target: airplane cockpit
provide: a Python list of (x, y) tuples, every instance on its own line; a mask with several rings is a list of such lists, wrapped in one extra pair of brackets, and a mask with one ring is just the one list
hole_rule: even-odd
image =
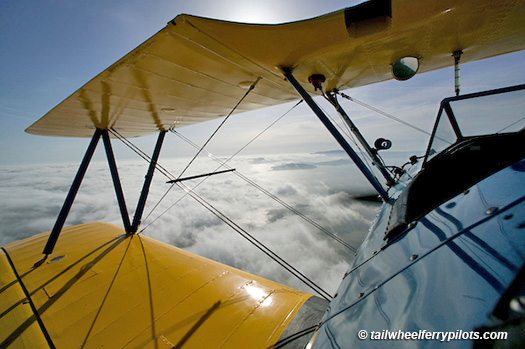
[(409, 225), (444, 202), (466, 191), (473, 185), (492, 174), (506, 167), (513, 165), (519, 167), (519, 161), (525, 157), (525, 84), (512, 87), (448, 98), (442, 101), (420, 172), (397, 199), (393, 207), (385, 239), (395, 237)]

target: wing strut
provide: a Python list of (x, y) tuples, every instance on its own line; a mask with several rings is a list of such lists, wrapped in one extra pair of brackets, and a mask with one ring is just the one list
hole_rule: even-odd
[(456, 96), (459, 96), (460, 92), (460, 60), (461, 56), (464, 52), (460, 50), (457, 51), (453, 52), (452, 56), (454, 57), (454, 67), (455, 79), (455, 90)]
[(127, 208), (125, 201), (124, 196), (119, 177), (115, 159), (110, 140), (109, 134), (107, 130), (102, 130), (102, 136), (106, 152), (108, 163), (112, 177), (113, 182), (117, 199), (121, 213), (122, 218), (124, 227), (127, 234), (131, 234), (131, 225)]
[(390, 173), (386, 168), (383, 162), (377, 153), (377, 149), (372, 149), (355, 124), (351, 120), (346, 112), (339, 103), (335, 92), (328, 92), (327, 97), (328, 101), (332, 104), (354, 134), (363, 147), (366, 152), (370, 157), (373, 161), (374, 166), (375, 165), (386, 180), (389, 187), (393, 186), (395, 182)]
[(308, 93), (294, 77), (290, 69), (286, 68), (283, 71), (284, 75), (287, 80), (310, 107), (312, 110), (321, 121), (336, 140), (351, 158), (374, 188), (385, 202), (389, 201), (388, 195), (382, 186), (367, 167), (340, 133)]
[(98, 129), (97, 128), (93, 136), (73, 182), (71, 186), (68, 194), (53, 228), (51, 232), (43, 252), (46, 256), (52, 253), (59, 236), (67, 217), (83, 179), (102, 133), (102, 130)]
[(80, 165), (74, 180), (46, 244), (43, 251), (44, 259), (35, 263), (35, 267), (41, 265), (48, 255), (52, 253), (61, 231), (64, 225), (70, 210), (96, 148), (99, 140), (102, 137), (105, 147), (108, 162), (125, 230), (128, 235), (135, 234), (139, 227), (156, 166), (165, 135), (167, 131), (160, 131), (155, 148), (139, 199), (132, 224), (131, 224), (115, 160), (108, 131), (107, 129), (96, 129), (83, 159)]
[(131, 232), (132, 234), (136, 233), (141, 222), (142, 216), (153, 176), (157, 163), (161, 148), (167, 131), (161, 131), (158, 136), (157, 142), (154, 151), (153, 155), (151, 159), (149, 168), (145, 180), (141, 194), (134, 217), (132, 226), (131, 227)]

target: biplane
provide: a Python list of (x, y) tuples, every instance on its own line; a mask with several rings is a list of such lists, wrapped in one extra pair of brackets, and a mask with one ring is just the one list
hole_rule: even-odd
[[(186, 15), (175, 16), (164, 28), (77, 90), (26, 130), (30, 134), (59, 137), (85, 137), (91, 140), (52, 231), (2, 246), (0, 261), (0, 333), (1, 347), (169, 347), (176, 348), (255, 347), (332, 347), (373, 346), (378, 343), (358, 335), (362, 331), (434, 331), (476, 333), (508, 332), (507, 344), (523, 343), (523, 293), (525, 205), (525, 137), (523, 112), (525, 85), (461, 95), (459, 72), (461, 64), (525, 49), (525, 1), (373, 0), (304, 21), (271, 25), (236, 23)], [(185, 126), (296, 100), (303, 100), (355, 163), (383, 204), (335, 295), (327, 294), (291, 265), (268, 249), (264, 243), (232, 222), (226, 222), (258, 248), (311, 287), (312, 295), (228, 266), (138, 234), (154, 171), (170, 175), (158, 162), (165, 135)], [(424, 157), (414, 157), (402, 166), (386, 166), (379, 153), (389, 150), (391, 140), (380, 138), (371, 146), (339, 103), (348, 89), (394, 79), (407, 80), (414, 75), (451, 66), (456, 66), (455, 96), (442, 100)], [(122, 226), (98, 222), (65, 227), (66, 219), (100, 138), (104, 146), (122, 219)], [(158, 133), (153, 155), (141, 153), (149, 163), (137, 207), (130, 218), (112, 146), (112, 139), (126, 139)], [(376, 169), (371, 170), (312, 97), (324, 96), (346, 122)], [(174, 176), (170, 182), (181, 187), (194, 199), (206, 205), (206, 200), (183, 184), (184, 176)], [(387, 344), (401, 346), (438, 345), (438, 341), (392, 341)], [(455, 344), (465, 346), (495, 344), (489, 340), (471, 337)], [(216, 175), (229, 169), (203, 175)]]

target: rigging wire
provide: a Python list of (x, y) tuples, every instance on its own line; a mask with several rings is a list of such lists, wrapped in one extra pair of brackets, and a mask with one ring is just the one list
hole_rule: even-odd
[[(167, 170), (157, 163), (157, 166), (162, 174), (170, 180), (180, 179), (182, 176), (207, 145), (237, 108), (248, 95), (255, 87), (262, 78), (258, 77), (243, 96), (237, 103), (208, 139), (202, 146), (183, 170), (177, 178)], [(114, 135), (118, 137), (123, 143), (127, 145), (146, 161), (150, 162), (151, 158), (140, 149), (131, 142), (124, 137), (120, 133), (111, 127), (110, 131)], [(156, 209), (167, 195), (173, 188), (173, 183), (155, 205), (151, 211), (146, 215), (144, 221), (146, 221)], [(144, 231), (144, 227), (140, 232)], [(150, 225), (150, 223), (146, 228)]]
[[(340, 95), (346, 99), (362, 106), (381, 115), (391, 119), (426, 135), (432, 136), (430, 135), (432, 134), (410, 123), (400, 119), (390, 114), (372, 106), (363, 102), (338, 91), (335, 91), (335, 93)], [(400, 168), (397, 166), (386, 166), (385, 162), (379, 153), (380, 152), (376, 152), (377, 159), (385, 169), (389, 171), (394, 179), (401, 176), (405, 172), (403, 169), (406, 164)], [(351, 137), (353, 142), (358, 148), (363, 156), (367, 165), (370, 170), (371, 167), (367, 160), (367, 156), (364, 156), (363, 151), (353, 138)], [(321, 90), (324, 98), (330, 102), (330, 101), (324, 93), (325, 92)], [(411, 159), (408, 163), (414, 164)], [(376, 160), (370, 159), (374, 162)], [(419, 159), (418, 157), (415, 159)]]
[[(184, 191), (221, 220), (228, 225), (243, 237), (289, 272), (322, 297), (329, 301), (332, 299), (331, 295), (306, 276), (299, 271), (254, 237), (238, 225), (227, 216), (210, 204), (186, 185), (177, 181), (171, 186), (176, 185)], [(151, 162), (151, 158), (140, 149), (112, 128), (110, 132), (146, 161)], [(157, 163), (154, 169), (158, 169), (162, 174), (170, 179), (175, 179), (174, 175)], [(250, 90), (242, 97), (241, 102), (253, 88), (260, 78), (258, 78), (250, 88)], [(197, 157), (199, 153), (203, 151), (205, 146), (211, 139), (212, 135), (192, 160), (192, 161)], [(239, 102), (228, 116), (235, 110), (240, 103)], [(164, 198), (171, 189), (170, 187), (163, 197)], [(144, 231), (144, 227), (138, 234)], [(219, 127), (224, 124), (224, 120)], [(292, 109), (299, 104), (298, 102)], [(189, 167), (189, 164), (183, 172)], [(177, 179), (181, 177), (181, 173)], [(217, 129), (214, 134), (219, 130)], [(257, 137), (260, 136), (261, 132)]]
[(520, 119), (503, 128), (496, 132), (496, 134), (498, 134), (511, 127), (519, 123), (525, 119), (525, 117), (524, 117)]
[[(151, 162), (151, 157), (130, 141), (123, 136), (116, 130), (110, 127), (109, 132), (111, 133), (122, 142), (126, 145), (132, 150), (139, 156), (143, 159), (148, 162)], [(174, 176), (165, 168), (157, 162), (156, 165), (155, 169), (162, 173), (163, 175), (169, 179), (174, 179)]]
[[(356, 253), (356, 248), (352, 246), (342, 239), (306, 215), (284, 201), (241, 173), (237, 171), (234, 174), (278, 203), (305, 221), (353, 252)], [(223, 167), (230, 169), (232, 168), (227, 164), (233, 157), (237, 155), (285, 116), (288, 114), (302, 102), (301, 100), (278, 118), (258, 134), (244, 146), (242, 147), (225, 161), (219, 159), (210, 153), (204, 150), (202, 152), (221, 165), (214, 170), (217, 171)], [(181, 201), (185, 198), (187, 194), (185, 194), (164, 211), (156, 218), (142, 229), (139, 233), (141, 233), (154, 223)], [(172, 128), (170, 131), (192, 146), (198, 149), (200, 147), (195, 143)], [(167, 193), (173, 188), (173, 184), (146, 217), (145, 221), (159, 205), (162, 200), (167, 196)], [(208, 178), (205, 178), (192, 188), (193, 191)]]
[[(199, 149), (199, 147), (199, 146), (187, 138), (183, 136), (174, 129), (171, 129), (170, 131), (194, 147), (199, 150), (199, 153), (203, 152), (205, 154), (221, 164), (220, 166), (216, 168), (214, 172), (219, 170), (221, 167), (225, 167), (225, 164), (230, 161), (233, 157), (237, 155), (249, 145), (294, 109), (303, 101), (301, 100), (278, 118), (262, 131), (258, 134), (250, 141), (244, 146), (242, 147), (225, 161), (223, 162), (215, 157), (209, 152), (205, 151), (203, 147)], [(186, 194), (178, 200), (169, 207), (164, 211), (155, 219), (141, 230), (142, 232), (156, 221), (182, 200), (188, 194)], [(173, 188), (173, 184), (165, 194), (164, 194), (144, 220), (145, 221), (153, 212), (157, 208), (167, 195), (167, 193)], [(194, 190), (204, 182), (208, 178), (205, 178), (196, 185), (191, 189)], [(232, 167), (226, 167), (230, 169)]]
[[(241, 173), (238, 170), (233, 173), (254, 187), (298, 216), (319, 230), (344, 246), (353, 252), (356, 252), (356, 248), (352, 246), (330, 231), (304, 214), (269, 191)], [(226, 164), (226, 161), (222, 162), (221, 160), (209, 153), (204, 152), (209, 156), (215, 161), (222, 165), (219, 167), (232, 168)], [(192, 146), (197, 147), (197, 145), (187, 138), (174, 130), (172, 132), (178, 136)], [(194, 189), (203, 182), (198, 184), (192, 189)], [(170, 207), (168, 210), (172, 208)]]
[[(338, 123), (334, 120), (330, 114), (326, 112), (323, 107), (319, 105), (321, 109), (325, 114), (340, 131), (349, 138), (359, 151), (361, 155), (361, 157), (364, 161), (368, 169), (377, 182), (380, 183), (378, 179), (373, 170), (373, 166), (368, 162), (369, 158), (368, 154), (363, 150), (354, 137), (349, 127), (340, 114), (341, 119), (346, 128), (344, 128)], [(321, 92), (324, 98), (330, 103), (329, 99), (326, 96), (323, 90), (321, 88)]]
[[(364, 150), (360, 144), (356, 139), (351, 131), (350, 130), (350, 134), (348, 134), (348, 136), (352, 142), (357, 148), (359, 151), (361, 155), (361, 157), (364, 161), (368, 169), (372, 175), (377, 181), (379, 184), (380, 182), (375, 173), (373, 163), (374, 163), (374, 159)], [(342, 116), (340, 116), (341, 121), (346, 125), (346, 124)], [(375, 155), (382, 161), (381, 157), (377, 154)], [(371, 160), (372, 164), (368, 161)], [(347, 124), (347, 128), (349, 128), (348, 126)]]
[[(358, 142), (355, 138), (350, 130), (347, 132), (337, 123), (335, 121), (331, 116), (331, 115), (327, 113), (323, 110), (328, 117), (329, 117), (333, 124), (337, 126), (352, 142), (357, 148), (359, 151), (361, 155), (361, 157), (364, 161), (368, 169), (375, 179), (379, 182), (373, 170), (373, 166), (370, 164), (368, 160), (370, 159), (368, 155), (361, 147)], [(340, 115), (340, 117), (347, 129), (349, 129), (348, 124), (347, 126), (343, 119)]]
[(340, 93), (341, 96), (346, 99), (362, 106), (381, 115), (391, 119), (395, 121), (413, 129), (417, 131), (425, 134), (430, 136), (431, 134), (428, 132), (410, 123), (400, 119), (390, 114), (372, 106), (354, 98), (347, 95), (343, 93)]
[[(350, 127), (345, 121), (342, 115), (339, 115), (342, 122), (346, 127), (348, 130), (349, 134), (348, 134), (352, 141), (354, 143), (361, 153), (370, 171), (373, 173), (372, 168), (374, 167), (373, 166), (369, 164), (367, 159), (371, 159), (373, 164), (375, 160), (367, 153), (367, 152), (362, 149), (360, 144), (355, 138), (353, 133), (350, 128)], [(382, 166), (387, 167), (384, 161), (380, 155), (376, 150), (376, 156), (379, 161), (380, 161)], [(323, 97), (330, 103), (332, 103), (328, 97), (323, 93)]]
[(237, 103), (229, 113), (224, 119), (218, 127), (212, 134), (195, 155), (180, 174), (177, 179), (180, 179), (182, 176), (198, 156), (219, 130), (225, 123), (237, 108), (248, 95), (255, 87), (261, 78), (259, 76), (255, 81), (249, 88), (247, 92), (244, 95)]
[[(140, 157), (150, 164), (151, 161), (151, 157), (130, 141), (124, 137), (117, 131), (112, 128), (108, 130), (113, 134), (113, 135), (127, 146), (132, 150)], [(155, 169), (162, 173), (166, 178), (173, 181), (176, 177), (172, 174), (159, 163), (157, 161)], [(173, 188), (175, 184), (172, 184), (153, 208), (145, 217), (143, 221), (145, 222), (151, 215), (154, 211)], [(138, 234), (144, 230), (144, 227)]]
[[(180, 182), (173, 183), (186, 192), (186, 194), (190, 196), (207, 209), (213, 214), (233, 229), (265, 254), (276, 262), (306, 285), (328, 301), (332, 299), (331, 295), (306, 276), (299, 271), (262, 243), (238, 225), (232, 220), (196, 193), (191, 188)], [(149, 158), (149, 156), (143, 152), (131, 142), (128, 140), (125, 141), (119, 137), (122, 141), (143, 158)], [(168, 171), (168, 175), (173, 176)]]
[[(233, 173), (278, 203), (323, 233), (353, 252), (356, 253), (356, 248), (345, 241), (315, 221), (264, 188), (238, 171)], [(199, 150), (220, 164), (216, 171), (223, 167), (230, 169), (232, 168), (225, 164), (258, 138), (304, 101), (301, 100), (278, 118), (258, 134), (244, 146), (231, 156), (226, 161), (222, 161), (203, 149)], [(113, 129), (109, 131), (141, 157), (149, 163), (150, 157), (130, 141)], [(176, 201), (152, 221), (142, 228), (138, 233), (139, 234), (143, 232), (152, 225), (181, 201), (188, 195), (185, 194)], [(159, 206), (173, 188), (175, 184), (172, 184), (145, 217), (143, 222), (146, 222), (147, 220)], [(162, 174), (170, 180), (177, 178), (157, 162), (158, 169)], [(189, 144), (198, 149), (199, 146), (172, 128), (170, 131), (182, 139)], [(192, 188), (193, 191), (208, 178), (205, 178)]]
[(287, 111), (279, 117), (277, 119), (264, 129), (236, 152), (227, 159), (224, 163), (229, 162), (230, 160), (241, 152), (251, 144), (264, 133), (277, 123), (279, 121), (287, 115), (294, 109), (304, 101), (302, 100), (298, 102)]
[(318, 330), (319, 326), (317, 323), (316, 325), (303, 329), (292, 334), (284, 338), (280, 338), (279, 341), (274, 344), (271, 348), (275, 349), (282, 348), (295, 341), (298, 340), (298, 339)]
[[(353, 252), (356, 253), (356, 248), (352, 246), (342, 239), (307, 216), (298, 210), (264, 188), (238, 171), (237, 170), (234, 174), (275, 201), (319, 230)], [(230, 161), (233, 157), (237, 155), (249, 145), (300, 104), (304, 101), (301, 100), (258, 134), (250, 141), (246, 145), (242, 147), (225, 161), (222, 161), (205, 150), (204, 153), (221, 165), (214, 170), (217, 171), (222, 167), (230, 169), (232, 168), (225, 163)], [(199, 148), (196, 144), (189, 139), (173, 129), (170, 131), (194, 147)], [(175, 203), (161, 214), (165, 213), (182, 200), (182, 198)], [(193, 187), (194, 190), (208, 178), (206, 178)], [(154, 222), (143, 228), (145, 229)]]
[(328, 301), (332, 299), (331, 295), (287, 262), (266, 246), (229, 218), (183, 183), (178, 182), (175, 184), (183, 190), (222, 221), (228, 225), (265, 254), (275, 261), (285, 269), (295, 276), (313, 290)]
[[(146, 216), (144, 219), (144, 223), (146, 221), (158, 207), (164, 199), (173, 188), (175, 184), (176, 183), (172, 183), (171, 185), (166, 191), (163, 195), (157, 202), (152, 209)], [(138, 234), (142, 233), (143, 231), (153, 223), (161, 217), (159, 216), (152, 222), (139, 231)], [(181, 199), (176, 202), (178, 202), (183, 199), (181, 198)]]

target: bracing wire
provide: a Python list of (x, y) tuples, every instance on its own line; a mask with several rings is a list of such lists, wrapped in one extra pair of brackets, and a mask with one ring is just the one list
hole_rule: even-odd
[(363, 149), (355, 138), (348, 126), (344, 121), (340, 115), (340, 117), (344, 124), (348, 130), (348, 133), (338, 124), (332, 118), (329, 113), (328, 115), (325, 110), (325, 114), (331, 119), (333, 124), (335, 125), (349, 138), (359, 151), (361, 155), (361, 157), (364, 161), (368, 169), (374, 178), (379, 182), (373, 170), (373, 166), (369, 163), (369, 159), (373, 161)]
[(302, 100), (301, 100), (293, 106), (274, 121), (253, 138), (236, 152), (227, 159), (224, 163), (228, 162), (237, 155), (245, 149), (257, 139), (264, 133), (272, 127), (279, 121), (287, 115), (294, 109), (304, 101)]
[(275, 261), (285, 269), (302, 281), (306, 285), (328, 301), (332, 299), (331, 295), (283, 259), (237, 224), (192, 190), (183, 183), (177, 182), (176, 185), (178, 186), (222, 221), (228, 225), (265, 254)]
[[(169, 193), (173, 188), (175, 183), (172, 183), (171, 185), (166, 191), (163, 195), (157, 202), (149, 213), (145, 216), (144, 221), (145, 222), (152, 214), (158, 207), (161, 203), (167, 196)], [(140, 230), (138, 234), (142, 233), (143, 231), (153, 223), (159, 219), (161, 217), (157, 217), (155, 220)], [(181, 197), (181, 199), (177, 201), (177, 203), (181, 200), (183, 199)]]
[[(195, 148), (199, 150), (199, 153), (203, 152), (203, 153), (212, 158), (221, 165), (214, 170), (217, 171), (222, 167), (226, 167), (226, 163), (232, 159), (269, 129), (294, 109), (303, 101), (301, 100), (278, 118), (267, 127), (258, 134), (244, 146), (242, 147), (225, 161), (223, 162), (202, 148), (199, 149), (199, 146), (173, 129), (169, 130), (173, 133), (182, 139)], [(167, 209), (163, 212), (153, 221), (141, 230), (143, 231), (156, 221), (184, 198), (185, 196), (178, 200)], [(150, 216), (160, 203), (166, 196), (167, 192), (163, 196), (148, 215), (146, 218)], [(208, 178), (205, 178), (192, 188), (194, 190), (204, 182)], [(168, 192), (173, 188), (173, 184), (168, 190)], [(232, 167), (227, 167), (230, 169)]]
[[(290, 264), (283, 259), (238, 225), (227, 216), (214, 207), (188, 187), (181, 182), (173, 183), (182, 189), (189, 195), (225, 223), (260, 250), (272, 259), (314, 291), (327, 300), (331, 300), (332, 298), (329, 293), (324, 290)], [(151, 158), (131, 142), (121, 135), (118, 131), (111, 129), (111, 133), (146, 161), (151, 163)], [(229, 114), (219, 127), (202, 147), (178, 177), (179, 179), (189, 166), (202, 151), (207, 144), (242, 101), (255, 86), (260, 79), (258, 78)], [(155, 168), (169, 179), (175, 179), (174, 176), (157, 162)], [(161, 200), (166, 196), (173, 186), (162, 196)], [(161, 203), (159, 202), (155, 207)], [(141, 232), (145, 230), (143, 228)]]
[[(364, 161), (368, 169), (374, 178), (379, 182), (372, 167), (368, 161), (369, 158), (367, 153), (363, 151), (361, 147), (355, 139), (348, 125), (343, 120), (343, 124), (347, 128), (343, 128), (338, 122), (337, 124), (330, 114), (326, 112), (322, 106), (319, 106), (324, 113), (331, 120), (333, 125), (338, 128), (342, 133), (348, 137), (357, 148), (361, 155), (361, 157)], [(325, 96), (324, 91), (321, 91), (325, 99), (329, 101), (327, 97)]]
[(430, 136), (431, 134), (428, 132), (410, 123), (400, 119), (390, 114), (372, 106), (354, 98), (347, 95), (343, 93), (340, 93), (341, 96), (346, 99), (362, 106), (368, 109), (388, 118), (422, 133)]
[[(241, 148), (228, 159), (222, 163), (220, 160), (221, 165), (214, 171), (217, 171), (238, 154), (252, 143), (259, 137), (279, 121), (285, 116), (299, 105), (303, 101), (301, 100), (291, 108), (283, 114), (257, 135), (244, 146)], [(195, 147), (198, 151), (197, 155), (203, 152), (210, 157), (214, 157), (212, 154), (204, 150), (204, 146), (200, 148), (194, 143), (185, 138), (173, 129), (170, 129), (171, 132), (177, 135), (190, 144)], [(144, 220), (145, 222), (149, 218), (155, 209), (157, 208), (167, 195), (169, 191), (173, 188), (173, 184), (156, 204), (153, 208), (148, 214)], [(183, 195), (185, 196), (178, 200), (167, 209), (163, 212), (157, 218), (142, 229), (141, 232), (143, 231), (156, 221), (163, 215), (183, 199), (187, 195)], [(193, 190), (202, 184), (207, 178), (205, 178), (192, 188)], [(187, 165), (186, 168), (178, 177), (179, 179), (188, 167)], [(196, 156), (192, 160), (194, 160)], [(253, 86), (255, 85), (256, 81)]]
[[(306, 285), (317, 293), (322, 297), (328, 300), (332, 299), (331, 295), (306, 276), (299, 271), (254, 237), (228, 217), (209, 203), (190, 188), (183, 184), (182, 182), (173, 183), (186, 192), (186, 194), (190, 196), (207, 209), (218, 218), (229, 226), (269, 257), (276, 262)], [(137, 153), (147, 160), (149, 156), (143, 152), (131, 142), (128, 140), (124, 141), (122, 137), (117, 137), (125, 144)], [(167, 172), (167, 175), (173, 177), (171, 173)]]
[[(238, 171), (233, 173), (245, 181), (249, 184), (286, 208), (322, 232), (353, 252), (356, 252), (356, 248), (350, 245), (339, 237), (310, 218), (298, 210), (264, 188)], [(230, 161), (233, 157), (237, 155), (249, 145), (300, 104), (303, 101), (301, 100), (290, 109), (283, 114), (258, 134), (244, 146), (242, 147), (225, 161), (219, 159), (208, 152), (204, 151), (205, 154), (221, 165), (214, 170), (217, 171), (222, 167), (230, 169), (232, 168), (225, 163)], [(196, 148), (199, 148), (195, 143), (175, 130), (170, 130), (170, 131), (189, 144)], [(162, 214), (167, 212), (181, 200), (179, 200), (171, 206), (165, 211)], [(207, 179), (206, 178), (193, 187), (194, 190)], [(152, 222), (143, 229), (145, 229), (154, 222)]]
[[(130, 141), (123, 136), (116, 130), (112, 128), (108, 130), (111, 133), (118, 139), (122, 142), (132, 150), (140, 157), (146, 161), (151, 163), (151, 157)], [(175, 178), (174, 177), (168, 170), (158, 163), (157, 163), (155, 167), (156, 171), (157, 170), (170, 180)]]
[[(305, 221), (353, 252), (356, 252), (356, 248), (352, 246), (345, 241), (298, 210), (264, 188), (252, 180), (241, 173), (237, 171), (233, 173), (246, 182), (286, 208)], [(283, 114), (253, 138), (246, 145), (242, 147), (225, 161), (221, 160), (204, 150), (202, 152), (221, 165), (214, 170), (217, 171), (223, 167), (231, 169), (227, 164), (233, 157), (237, 155), (285, 116), (298, 106), (303, 101), (300, 101)], [(188, 194), (186, 194), (175, 202), (141, 230), (141, 233), (154, 223), (181, 201)], [(198, 150), (199, 146), (175, 130), (170, 130), (170, 131), (189, 144)], [(162, 200), (167, 196), (167, 193), (173, 188), (173, 184), (146, 217), (145, 221), (159, 205)], [(208, 178), (205, 178), (192, 188), (193, 191)]]
[(202, 146), (192, 159), (183, 170), (180, 174), (177, 179), (180, 179), (182, 176), (198, 156), (206, 146), (216, 134), (238, 107), (242, 102), (255, 87), (261, 78), (259, 76), (255, 81), (249, 88), (247, 92), (244, 95), (237, 103), (229, 113), (224, 119), (218, 127), (212, 134), (208, 139)]
[[(278, 203), (317, 229), (354, 253), (356, 252), (356, 248), (349, 244), (338, 236), (309, 217), (284, 201), (241, 173), (237, 171), (234, 174)], [(205, 154), (221, 165), (215, 171), (223, 167), (231, 169), (226, 163), (252, 143), (258, 138), (299, 105), (303, 101), (301, 100), (278, 118), (258, 134), (244, 146), (242, 147), (225, 161), (219, 159), (201, 148), (199, 152)], [(145, 160), (149, 162), (150, 157), (139, 148), (135, 146), (132, 142), (123, 137), (118, 131), (111, 129), (110, 132)], [(187, 193), (166, 209), (158, 216), (141, 229), (138, 234), (143, 232), (157, 221), (187, 196)], [(172, 184), (145, 217), (143, 221), (146, 222), (155, 210), (159, 207), (161, 202), (166, 198), (168, 194), (173, 188), (175, 184)], [(189, 144), (199, 150), (199, 146), (175, 130), (170, 131)], [(171, 180), (176, 177), (159, 164), (157, 164), (161, 173), (166, 177)], [(204, 182), (208, 178), (205, 178), (191, 189), (194, 190)], [(335, 123), (345, 134), (346, 132), (339, 125)]]
[(509, 128), (510, 128), (515, 125), (519, 123), (525, 119), (525, 117), (523, 118), (522, 118), (518, 120), (503, 128), (496, 132), (496, 134), (498, 134)]
[[(339, 237), (307, 216), (272, 193), (249, 178), (238, 171), (233, 173), (245, 181), (252, 186), (257, 189), (295, 214), (319, 230), (344, 246), (350, 250), (356, 253), (356, 248), (350, 245)], [(172, 132), (192, 146), (199, 147), (189, 139), (173, 129)], [(221, 160), (209, 153), (204, 152), (209, 156), (215, 161), (222, 165), (219, 167), (232, 168), (226, 164), (226, 161), (222, 162)], [(198, 184), (192, 189), (194, 189), (203, 182)], [(168, 210), (172, 208), (170, 207)]]
[[(113, 135), (127, 146), (133, 151), (140, 157), (149, 163), (151, 161), (151, 157), (135, 145), (130, 141), (124, 137), (117, 131), (114, 129), (108, 129)], [(153, 208), (145, 217), (143, 221), (146, 221), (160, 204), (170, 191), (173, 189), (174, 185), (172, 184)], [(172, 180), (176, 177), (172, 174), (160, 164), (157, 162), (155, 169), (162, 173), (167, 179)], [(142, 228), (141, 232), (144, 230)]]
[[(430, 136), (430, 133), (414, 125), (400, 119), (392, 115), (381, 110), (349, 96), (343, 93), (339, 93), (339, 91), (335, 91), (335, 93), (340, 95), (344, 98), (355, 103), (367, 108), (370, 110), (380, 114), (381, 115), (389, 118), (395, 121)], [(371, 155), (369, 160), (372, 160), (372, 165), (376, 162), (379, 162), (379, 164), (389, 171), (391, 175), (395, 178), (398, 173), (399, 168), (396, 166), (386, 166), (385, 162), (378, 152), (375, 153), (375, 160)], [(346, 133), (359, 150), (360, 151), (365, 162), (372, 175), (377, 178), (372, 170), (372, 166), (368, 163), (368, 152), (366, 153), (362, 150), (360, 145), (359, 145), (351, 134)], [(332, 104), (331, 100), (323, 93), (325, 92), (321, 90), (324, 98)], [(342, 120), (345, 125), (347, 123)], [(351, 131), (348, 126), (346, 127)]]
[[(200, 154), (206, 146), (222, 127), (228, 119), (242, 102), (255, 87), (261, 78), (258, 77), (243, 96), (232, 109), (208, 139), (202, 146), (183, 170), (178, 177), (173, 176), (170, 172), (157, 163), (158, 170), (170, 180), (180, 179), (185, 172)], [(128, 140), (115, 130), (110, 128), (110, 132), (115, 136), (119, 138), (123, 143), (127, 145), (139, 155), (139, 156), (148, 161), (151, 161), (150, 157), (146, 154), (139, 148), (135, 146)], [(156, 209), (171, 190), (173, 188), (173, 184), (155, 205), (151, 211), (146, 215), (144, 221), (146, 221)], [(140, 231), (144, 231), (145, 228)], [(150, 225), (150, 223), (146, 228)]]
[(273, 349), (277, 349), (282, 348), (304, 336), (316, 331), (318, 329), (318, 325), (316, 323), (316, 325), (303, 329), (288, 336), (289, 337), (281, 338), (272, 346), (270, 347)]

